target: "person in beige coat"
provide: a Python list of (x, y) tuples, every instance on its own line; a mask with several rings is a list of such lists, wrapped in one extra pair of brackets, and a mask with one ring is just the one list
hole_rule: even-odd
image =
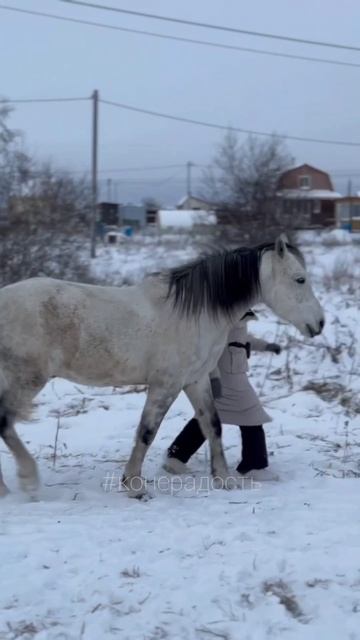
[[(249, 311), (234, 325), (229, 334), (227, 345), (218, 363), (218, 373), (220, 378), (212, 378), (212, 385), (216, 408), (222, 423), (236, 425), (240, 427), (242, 442), (242, 458), (236, 470), (243, 475), (255, 470), (265, 469), (268, 465), (268, 460), (265, 435), (263, 424), (271, 421), (271, 417), (264, 410), (248, 378), (248, 361), (251, 351), (266, 351), (280, 354), (281, 348), (277, 343), (269, 343), (248, 333), (247, 328), (247, 321), (256, 317), (253, 312)], [(196, 418), (192, 418), (168, 448), (164, 468), (173, 473), (179, 473), (186, 470), (185, 464), (200, 447), (204, 443), (205, 439)]]

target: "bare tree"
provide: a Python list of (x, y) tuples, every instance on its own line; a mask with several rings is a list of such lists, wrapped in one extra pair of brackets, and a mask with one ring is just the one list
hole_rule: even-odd
[(161, 205), (159, 201), (155, 198), (151, 196), (147, 196), (142, 199), (142, 205), (147, 209), (153, 210), (157, 210), (161, 208)]
[(44, 229), (50, 229), (69, 234), (77, 233), (81, 234), (88, 233), (90, 222), (91, 198), (90, 184), (86, 177), (73, 177), (67, 172), (53, 168), (49, 162), (33, 169), (31, 178), (28, 182), (26, 196), (15, 200), (10, 205), (10, 221), (33, 227), (40, 227)]
[(0, 249), (0, 286), (25, 278), (42, 275), (90, 282), (88, 259), (89, 225), (88, 221), (89, 203), (87, 184), (54, 172), (47, 167), (43, 172), (39, 172), (28, 182), (26, 195), (10, 197), (8, 209), (8, 224), (1, 226)]
[(22, 150), (22, 137), (21, 132), (10, 129), (8, 125), (8, 120), (11, 114), (12, 110), (10, 106), (4, 102), (0, 104), (0, 207), (5, 210), (10, 198), (13, 196), (21, 194), (23, 188), (30, 176), (32, 163), (30, 157)]
[(33, 231), (30, 236), (23, 227), (14, 231), (10, 226), (2, 230), (0, 241), (0, 287), (27, 278), (39, 276), (45, 276), (84, 282), (92, 282), (87, 257), (78, 238), (71, 240), (68, 236), (50, 231), (41, 230)]
[(2, 212), (0, 230), (0, 286), (25, 278), (40, 275), (46, 275), (86, 281), (90, 280), (86, 258), (86, 245), (89, 233), (90, 190), (87, 180), (83, 178), (75, 178), (65, 172), (53, 169), (49, 164), (38, 165), (22, 149), (21, 134), (7, 126), (11, 110), (6, 104), (0, 104), (0, 208)]
[(275, 235), (279, 230), (287, 228), (289, 222), (281, 218), (277, 207), (276, 194), (277, 186), (280, 174), (293, 164), (293, 160), (282, 139), (274, 136), (266, 140), (262, 140), (250, 135), (243, 144), (239, 143), (237, 135), (230, 129), (226, 134), (217, 151), (211, 167), (204, 172), (203, 181), (207, 198), (216, 204), (219, 222), (232, 228), (226, 230), (233, 237), (251, 240), (258, 237), (261, 228), (261, 238), (267, 238)]

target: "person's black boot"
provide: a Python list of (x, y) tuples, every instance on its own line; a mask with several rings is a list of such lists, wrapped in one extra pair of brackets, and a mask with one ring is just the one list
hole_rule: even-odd
[(265, 433), (262, 425), (257, 426), (240, 426), (242, 441), (242, 458), (237, 468), (238, 472), (243, 475), (253, 470), (265, 469), (268, 465), (268, 458), (267, 453)]
[(197, 419), (193, 417), (185, 426), (169, 447), (167, 453), (163, 466), (164, 469), (172, 473), (182, 473), (187, 472), (186, 463), (195, 452), (201, 447), (205, 440)]

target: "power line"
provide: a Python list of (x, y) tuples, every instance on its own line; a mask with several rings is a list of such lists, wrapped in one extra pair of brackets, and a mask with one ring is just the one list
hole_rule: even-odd
[[(179, 168), (185, 170), (186, 163), (185, 161), (181, 164), (155, 165), (132, 167), (128, 167), (101, 169), (99, 170), (99, 174), (117, 173), (125, 173), (136, 172), (164, 170)], [(330, 170), (327, 172), (332, 176), (338, 178), (360, 177), (360, 172), (352, 169), (346, 170), (347, 169)], [(210, 163), (192, 163), (192, 168), (200, 170), (212, 168), (214, 166)], [(63, 170), (67, 173), (76, 174), (85, 174), (89, 172), (88, 168), (82, 169)], [(120, 180), (120, 182), (128, 181), (128, 178), (117, 178), (114, 180)], [(145, 181), (148, 176), (144, 176)], [(139, 181), (141, 181), (140, 177)]]
[[(127, 167), (100, 169), (98, 171), (99, 174), (122, 173), (126, 173), (137, 172), (141, 173), (145, 171), (153, 171), (175, 169), (180, 169), (185, 171), (186, 165), (186, 161), (182, 162), (184, 163), (179, 164), (157, 165), (131, 167), (125, 168)], [(86, 168), (81, 169), (64, 169), (64, 173), (75, 174), (86, 174), (90, 172), (90, 169)], [(192, 163), (192, 168), (196, 170), (203, 170), (203, 168), (208, 168), (212, 165), (206, 164)], [(116, 178), (116, 180), (124, 181), (124, 178)]]
[[(279, 138), (297, 141), (331, 145), (355, 147), (360, 147), (360, 142), (355, 142), (339, 140), (323, 139), (298, 136), (286, 134), (277, 134), (269, 132), (254, 130), (208, 122), (204, 121), (155, 111), (104, 99), (100, 99), (99, 102), (125, 110), (161, 118), (214, 129), (228, 131), (230, 130), (244, 134)], [(88, 101), (89, 97), (69, 98), (38, 98), (16, 99), (0, 99), (0, 104), (35, 103), (50, 103)]]
[(96, 27), (138, 35), (143, 35), (156, 38), (198, 45), (208, 47), (230, 50), (282, 58), (333, 65), (360, 68), (360, 63), (350, 62), (299, 55), (239, 46), (195, 39), (143, 30), (134, 29), (96, 22), (62, 16), (18, 8), (5, 5), (0, 5), (0, 10), (5, 10), (19, 13), (48, 18), (55, 20)]
[[(127, 179), (118, 181), (117, 179), (115, 182), (121, 185), (141, 185), (162, 186), (167, 183), (174, 182), (179, 182), (183, 183), (184, 181), (183, 179), (177, 178), (177, 174), (173, 174), (173, 175), (163, 179), (159, 180), (151, 180), (147, 179), (139, 180), (131, 180)], [(103, 178), (103, 183), (106, 184), (107, 180)]]
[(289, 135), (283, 135), (267, 132), (247, 129), (202, 121), (190, 118), (172, 115), (133, 106), (108, 100), (101, 99), (100, 102), (122, 109), (135, 112), (171, 120), (219, 130), (232, 131), (252, 135), (271, 137), (276, 137), (296, 141), (341, 146), (360, 147), (360, 142), (322, 139)]
[(0, 104), (7, 104), (12, 105), (10, 104), (31, 103), (53, 103), (72, 102), (87, 101), (91, 99), (88, 97), (72, 97), (68, 98), (42, 98), (20, 99), (12, 99), (0, 98)]
[(351, 167), (353, 168), (347, 167), (349, 168), (343, 168), (329, 169), (329, 172), (334, 173), (346, 173), (350, 172), (357, 171), (357, 168)]
[[(179, 164), (173, 164), (158, 166), (130, 167), (132, 168), (113, 168), (100, 170), (99, 173), (122, 173), (150, 171), (164, 170), (173, 169), (185, 169), (186, 165), (186, 162)], [(192, 167), (196, 169), (197, 168), (199, 169), (209, 165), (200, 164), (196, 163), (192, 163)]]
[(345, 179), (355, 177), (360, 177), (360, 172), (354, 172), (350, 171), (350, 172), (343, 173), (331, 172), (330, 173), (331, 176), (340, 179)]
[[(158, 186), (162, 186), (168, 183), (184, 183), (186, 177), (180, 177), (181, 171), (178, 170), (174, 173), (164, 178), (158, 179), (150, 179), (146, 176), (141, 178), (136, 179), (123, 178), (110, 179), (112, 183), (123, 185), (134, 185), (138, 184)], [(104, 184), (108, 182), (109, 179), (102, 177), (101, 180)], [(186, 164), (181, 165), (181, 170), (183, 171), (186, 165)]]
[(186, 164), (185, 162), (181, 164), (175, 164), (151, 166), (137, 167), (124, 168), (104, 169), (100, 172), (112, 173), (112, 172), (116, 173), (125, 172), (137, 172), (157, 170), (164, 170), (181, 168), (185, 168)]
[(360, 52), (360, 47), (336, 43), (326, 42), (294, 37), (242, 29), (234, 27), (220, 25), (184, 19), (137, 11), (99, 4), (91, 2), (85, 2), (81, 0), (58, 0), (61, 2), (72, 5), (77, 5), (95, 9), (113, 12), (144, 18), (203, 28), (264, 38), (273, 39), (314, 46), (319, 46)]

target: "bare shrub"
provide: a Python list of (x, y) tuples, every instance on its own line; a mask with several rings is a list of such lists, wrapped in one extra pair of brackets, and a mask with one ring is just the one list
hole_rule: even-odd
[(302, 622), (306, 622), (304, 614), (294, 594), (287, 583), (280, 579), (275, 581), (265, 581), (263, 585), (263, 593), (272, 595), (276, 597), (280, 603), (292, 617), (297, 619)]
[(12, 109), (4, 102), (0, 107), (0, 207), (1, 211), (0, 242), (0, 285), (5, 285), (25, 278), (42, 275), (74, 280), (91, 281), (84, 249), (84, 239), (89, 236), (91, 195), (88, 181), (84, 178), (71, 176), (66, 172), (55, 169), (48, 163), (40, 165), (32, 160), (23, 150), (21, 133), (9, 128), (8, 121)]
[(331, 269), (325, 274), (323, 279), (324, 285), (327, 290), (334, 289), (340, 289), (345, 287), (351, 294), (355, 289), (355, 275), (353, 265), (348, 259), (339, 256), (336, 259)]
[(23, 279), (38, 276), (46, 276), (85, 282), (93, 282), (84, 253), (83, 241), (77, 239), (69, 238), (63, 234), (40, 230), (29, 236), (27, 229), (4, 229), (0, 238), (0, 287)]
[(330, 231), (322, 234), (321, 235), (321, 245), (328, 247), (333, 247), (346, 245), (352, 243), (352, 235), (347, 231), (340, 229), (334, 229)]
[(135, 566), (130, 569), (127, 568), (121, 571), (121, 575), (126, 578), (130, 578), (132, 579), (139, 578), (141, 575), (140, 568)]
[(31, 228), (56, 229), (68, 234), (73, 233), (82, 234), (88, 231), (90, 224), (91, 198), (90, 186), (87, 178), (81, 176), (77, 177), (71, 176), (68, 172), (52, 167), (50, 163), (44, 163), (38, 167), (34, 165), (26, 187), (26, 194), (14, 196), (8, 201), (8, 218), (11, 226), (21, 225)]
[(10, 197), (17, 194), (21, 194), (29, 178), (32, 167), (32, 162), (30, 158), (24, 151), (22, 147), (22, 136), (21, 132), (9, 128), (8, 121), (12, 112), (12, 107), (3, 102), (0, 105), (0, 208), (6, 205)]
[(352, 239), (352, 243), (356, 245), (360, 245), (360, 234), (359, 232), (357, 233), (353, 233), (351, 237)]
[(333, 280), (338, 281), (343, 281), (351, 278), (352, 274), (352, 267), (346, 259), (342, 258), (337, 258), (334, 264), (332, 271), (332, 276)]
[(276, 195), (279, 178), (282, 172), (291, 166), (292, 159), (286, 148), (284, 141), (274, 135), (271, 139), (264, 141), (251, 136), (240, 146), (236, 133), (229, 129), (216, 153), (211, 167), (204, 173), (203, 180), (206, 196), (216, 207), (223, 237), (226, 242), (247, 243), (273, 239), (279, 232), (291, 229), (291, 219), (283, 216), (278, 205)]

